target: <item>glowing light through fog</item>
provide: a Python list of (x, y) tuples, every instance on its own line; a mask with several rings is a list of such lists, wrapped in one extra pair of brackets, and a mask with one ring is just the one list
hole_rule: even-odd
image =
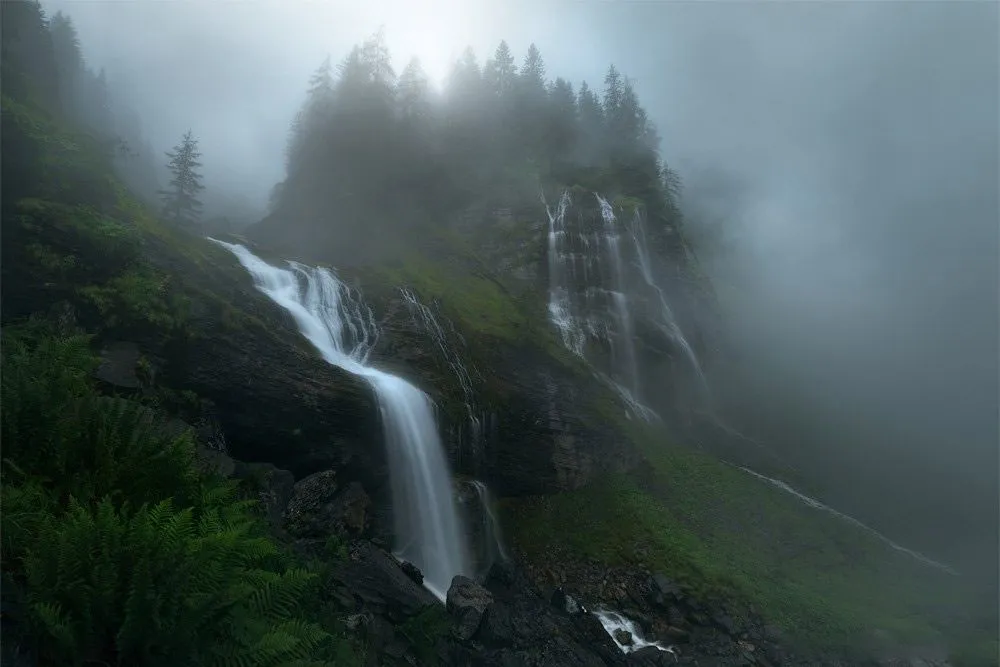
[(399, 74), (412, 57), (417, 57), (432, 86), (440, 90), (447, 80), (454, 64), (467, 46), (475, 40), (476, 28), (489, 23), (488, 9), (474, 2), (460, 2), (456, 0), (432, 0), (416, 3), (406, 0), (388, 0), (358, 9), (357, 18), (371, 26), (367, 33), (373, 33), (380, 26), (384, 27), (386, 42), (392, 54), (395, 69)]

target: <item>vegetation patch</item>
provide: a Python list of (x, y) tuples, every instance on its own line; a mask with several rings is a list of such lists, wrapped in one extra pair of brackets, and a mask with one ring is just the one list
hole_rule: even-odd
[(2, 363), (3, 511), (2, 567), (5, 608), (13, 609), (11, 630), (3, 639), (32, 652), (42, 664), (123, 664), (276, 665), (307, 659), (323, 665), (334, 656), (353, 656), (351, 646), (306, 617), (303, 605), (314, 594), (316, 575), (303, 568), (268, 537), (252, 501), (238, 500), (235, 485), (200, 472), (191, 433), (170, 427), (159, 414), (133, 402), (97, 395), (89, 381), (96, 362), (85, 337), (47, 336), (37, 322), (18, 329), (5, 328)]
[(957, 599), (954, 579), (914, 561), (846, 522), (806, 506), (784, 492), (701, 453), (667, 444), (649, 430), (638, 435), (649, 465), (642, 477), (611, 476), (581, 490), (549, 497), (503, 501), (506, 524), (514, 540), (530, 559), (543, 562), (553, 547), (606, 563), (663, 571), (699, 596), (727, 598), (745, 607), (753, 603), (768, 620), (782, 626), (795, 639), (816, 648), (852, 649), (880, 630), (899, 642), (926, 644), (943, 635), (934, 613), (953, 609)]

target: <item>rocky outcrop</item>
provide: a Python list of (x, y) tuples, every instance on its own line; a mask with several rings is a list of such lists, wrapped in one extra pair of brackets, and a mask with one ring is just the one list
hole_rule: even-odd
[(487, 607), (493, 603), (493, 597), (486, 589), (464, 576), (455, 576), (447, 593), (447, 611), (455, 618), (456, 624), (455, 630), (457, 638), (468, 641), (478, 631)]
[(369, 510), (371, 502), (360, 483), (356, 481), (343, 485), (338, 483), (336, 471), (328, 470), (311, 475), (296, 483), (290, 500), (284, 512), (285, 527), (294, 538), (317, 538), (335, 535), (356, 537), (365, 534), (370, 524)]
[[(525, 334), (524, 341), (476, 339), (471, 332), (448, 334), (448, 344), (458, 347), (475, 392), (474, 413), (489, 412), (497, 416), (492, 428), (482, 428), (479, 442), (468, 443), (468, 411), (455, 367), (451, 366), (435, 340), (414, 321), (398, 296), (389, 293), (376, 307), (382, 314), (380, 340), (372, 355), (378, 365), (413, 379), (442, 406), (442, 432), (454, 434), (448, 445), (450, 456), (457, 472), (490, 479), (492, 488), (501, 496), (536, 494), (579, 488), (591, 480), (596, 473), (627, 470), (637, 463), (638, 456), (625, 437), (601, 413), (609, 408), (619, 413), (618, 399), (585, 368), (561, 350), (540, 343), (559, 344), (546, 336)], [(377, 289), (366, 293), (369, 299), (378, 301)], [(490, 368), (488, 377), (476, 370)], [(462, 321), (454, 322), (462, 330)]]
[(272, 529), (279, 534), (284, 535), (284, 511), (292, 497), (295, 481), (291, 472), (280, 469), (270, 463), (253, 463), (235, 462), (233, 476), (239, 479), (246, 480), (251, 488), (255, 498), (261, 503), (267, 520)]

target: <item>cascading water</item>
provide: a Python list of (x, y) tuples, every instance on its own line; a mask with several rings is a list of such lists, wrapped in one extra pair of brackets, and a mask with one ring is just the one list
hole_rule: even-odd
[(454, 575), (471, 575), (469, 555), (453, 498), (451, 477), (428, 396), (404, 380), (367, 365), (367, 359), (378, 335), (371, 309), (330, 270), (289, 262), (289, 270), (271, 266), (242, 246), (211, 239), (233, 253), (254, 279), (257, 288), (292, 315), (302, 333), (316, 348), (327, 362), (365, 379), (373, 389), (378, 401), (386, 441), (390, 472), (397, 557), (410, 561), (422, 570), (426, 587), (442, 601)]
[(708, 391), (708, 385), (700, 364), (694, 351), (681, 330), (662, 290), (654, 279), (646, 238), (644, 221), (638, 208), (634, 213), (630, 226), (641, 276), (649, 288), (657, 295), (659, 303), (663, 330), (683, 351), (699, 381), (701, 387), (707, 397)]
[[(595, 224), (582, 217), (571, 225), (567, 223), (567, 215), (573, 203), (566, 190), (553, 211), (542, 196), (549, 222), (548, 253), (550, 319), (559, 331), (566, 347), (595, 366), (599, 377), (613, 386), (627, 407), (627, 413), (636, 414), (648, 421), (658, 417), (645, 403), (637, 342), (636, 319), (637, 307), (654, 302), (656, 316), (648, 319), (684, 354), (707, 397), (707, 385), (697, 356), (681, 330), (663, 292), (654, 279), (641, 216), (637, 213), (628, 229), (632, 243), (622, 243), (622, 225), (610, 203), (598, 193), (594, 193), (601, 217)], [(604, 365), (591, 354), (604, 349), (609, 357)]]
[(630, 393), (637, 401), (641, 400), (632, 319), (622, 271), (622, 263), (617, 220), (611, 206), (603, 197), (595, 193), (604, 223), (604, 240), (607, 245), (607, 255), (611, 263), (612, 284), (610, 291), (619, 328), (616, 347), (619, 358), (616, 365), (621, 369), (621, 376)]
[[(616, 644), (622, 652), (629, 653), (652, 645), (661, 651), (672, 654), (676, 658), (676, 654), (672, 646), (665, 646), (658, 642), (651, 642), (644, 639), (636, 623), (616, 612), (604, 610), (595, 610), (594, 615), (598, 618), (605, 630), (614, 640)], [(629, 639), (625, 642), (621, 641), (618, 634), (624, 632)]]
[(499, 521), (494, 511), (494, 500), (486, 484), (478, 480), (468, 480), (462, 483), (467, 491), (463, 495), (468, 512), (467, 519), (472, 538), (474, 567), (481, 575), (485, 575), (494, 563), (507, 560), (508, 556), (503, 544)]
[(854, 518), (830, 507), (821, 502), (798, 491), (783, 481), (766, 476), (744, 467), (739, 468), (745, 472), (772, 485), (793, 496), (805, 504), (815, 509), (829, 513), (869, 533), (893, 549), (905, 554), (926, 565), (943, 571), (954, 576), (958, 575), (957, 571), (944, 564), (929, 558), (922, 554), (898, 544), (869, 526)]
[(449, 344), (449, 335), (464, 347), (466, 341), (449, 320), (444, 320), (448, 325), (448, 333), (441, 325), (431, 309), (420, 301), (411, 289), (400, 288), (400, 293), (408, 309), (414, 324), (419, 328), (427, 332), (457, 380), (462, 393), (467, 415), (469, 431), (467, 439), (459, 435), (459, 442), (466, 442), (477, 460), (486, 439), (486, 416), (477, 410), (473, 384), (473, 374), (481, 381), (481, 375), (473, 365), (471, 370), (463, 363), (453, 344)]

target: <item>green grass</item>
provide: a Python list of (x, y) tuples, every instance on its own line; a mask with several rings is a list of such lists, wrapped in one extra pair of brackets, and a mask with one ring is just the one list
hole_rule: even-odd
[(636, 438), (649, 462), (642, 479), (613, 475), (581, 490), (554, 496), (504, 501), (505, 528), (530, 559), (544, 560), (554, 549), (611, 564), (645, 567), (666, 573), (699, 595), (729, 599), (746, 608), (752, 603), (766, 619), (785, 628), (791, 637), (810, 646), (826, 648), (859, 648), (880, 629), (899, 643), (925, 645), (943, 640), (932, 619), (932, 609), (953, 609), (957, 602), (956, 580), (893, 550), (869, 534), (827, 514), (805, 506), (786, 493), (701, 453), (670, 445), (648, 431)]

